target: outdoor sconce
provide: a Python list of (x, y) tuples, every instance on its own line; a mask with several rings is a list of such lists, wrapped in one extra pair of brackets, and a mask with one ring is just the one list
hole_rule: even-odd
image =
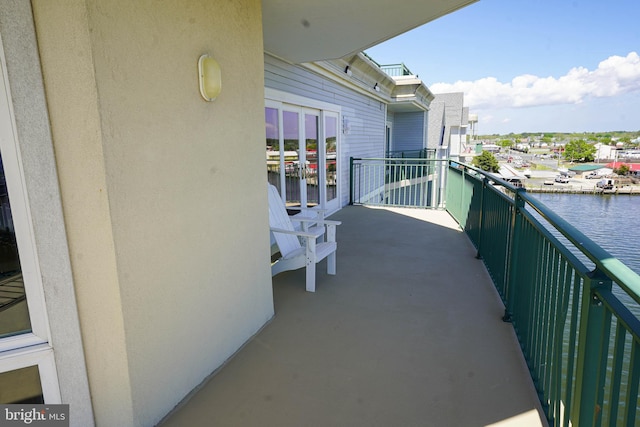
[(377, 82), (376, 82), (373, 88), (376, 92), (380, 92), (380, 87), (379, 87)]
[(352, 76), (353, 73), (352, 72), (349, 66), (347, 65), (344, 71), (344, 73), (348, 75), (348, 76)]
[(200, 92), (203, 98), (208, 102), (215, 100), (221, 92), (221, 70), (217, 61), (213, 58), (206, 54), (204, 54), (198, 59), (199, 82)]

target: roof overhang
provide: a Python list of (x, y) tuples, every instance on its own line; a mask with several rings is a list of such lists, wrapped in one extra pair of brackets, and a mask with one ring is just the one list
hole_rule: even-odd
[(320, 1), (298, 0), (262, 0), (264, 49), (271, 54), (294, 63), (299, 63), (342, 58), (359, 52), (473, 3), (478, 0), (328, 0)]
[(383, 71), (366, 56), (360, 52), (338, 59), (325, 60), (302, 64), (302, 66), (333, 80), (338, 82), (343, 85), (377, 100), (387, 104), (392, 101), (391, 94), (396, 86), (394, 80)]
[(393, 79), (395, 83), (391, 97), (392, 102), (388, 106), (388, 110), (394, 112), (412, 112), (427, 111), (431, 102), (435, 96), (417, 76), (394, 76)]
[(405, 76), (391, 77), (383, 71), (365, 55), (360, 53), (335, 60), (325, 60), (301, 64), (302, 66), (354, 90), (386, 104), (389, 112), (419, 112), (429, 110), (429, 105), (435, 96), (417, 76)]

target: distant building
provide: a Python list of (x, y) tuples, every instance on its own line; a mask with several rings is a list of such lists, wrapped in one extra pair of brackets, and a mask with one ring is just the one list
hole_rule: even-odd
[(466, 151), (466, 133), (468, 125), (469, 115), (468, 107), (464, 107), (464, 95), (462, 92), (454, 93), (436, 94), (430, 106), (429, 114), (427, 147), (436, 149), (441, 153), (448, 153), (439, 156), (456, 158)]
[(596, 153), (594, 155), (594, 160), (606, 160), (615, 159), (616, 146), (614, 147), (600, 143), (593, 144), (596, 149)]
[(493, 144), (482, 144), (482, 151), (488, 151), (494, 153), (496, 153), (500, 151), (500, 146)]

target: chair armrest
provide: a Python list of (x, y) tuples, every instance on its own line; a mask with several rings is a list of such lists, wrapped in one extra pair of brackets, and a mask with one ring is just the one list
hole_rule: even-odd
[(322, 220), (306, 218), (302, 218), (290, 217), (291, 222), (292, 221), (301, 222), (309, 222), (320, 225), (341, 225), (341, 221), (329, 220)]
[(276, 228), (271, 228), (269, 229), (273, 232), (294, 235), (302, 237), (312, 238), (316, 238), (323, 234), (325, 233), (323, 232), (318, 234), (318, 233), (307, 232), (301, 231), (294, 231)]
[(286, 209), (289, 210), (295, 210), (303, 212), (303, 211), (307, 211), (311, 213), (316, 212), (322, 213), (326, 213), (327, 211), (327, 209), (315, 208), (309, 208), (295, 207), (287, 206)]

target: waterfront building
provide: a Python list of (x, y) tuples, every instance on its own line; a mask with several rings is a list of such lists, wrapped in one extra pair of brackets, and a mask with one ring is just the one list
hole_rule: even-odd
[[(313, 202), (335, 210), (346, 203), (347, 156), (378, 155), (395, 148), (393, 135), (405, 128), (416, 135), (416, 147), (424, 142), (424, 123), (432, 95), (417, 78), (397, 81), (358, 52), (473, 2), (468, 0), (371, 2), (331, 3), (319, 8), (305, 1), (203, 1), (170, 3), (117, 1), (54, 2), (21, 0), (0, 3), (0, 29), (2, 65), (2, 153), (22, 273), (10, 277), (16, 288), (24, 287), (24, 298), (0, 313), (18, 312), (24, 322), (9, 327), (0, 337), (0, 379), (5, 401), (69, 403), (71, 426), (145, 426), (157, 424), (167, 413), (259, 331), (275, 315), (268, 257), (269, 241), (265, 184), (265, 106), (277, 112), (277, 125), (297, 115), (299, 127), (297, 137), (306, 154), (298, 157), (298, 171), (312, 172), (313, 161), (322, 188)], [(276, 147), (269, 140), (270, 162), (287, 164), (286, 151)], [(312, 198), (301, 188), (300, 197)]]

